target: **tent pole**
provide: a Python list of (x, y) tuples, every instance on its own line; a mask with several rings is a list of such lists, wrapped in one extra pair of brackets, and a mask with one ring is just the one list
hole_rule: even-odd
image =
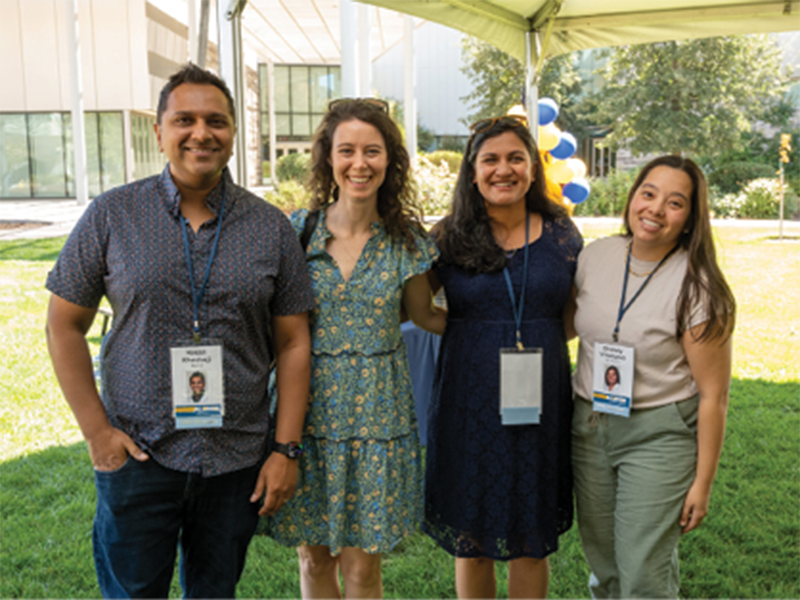
[(274, 63), (271, 58), (267, 63), (268, 81), (268, 94), (269, 110), (268, 114), (269, 126), (269, 151), (270, 173), (270, 182), (275, 190), (277, 188), (278, 181), (275, 174), (277, 163), (277, 138), (276, 125), (275, 102), (275, 90)]
[(370, 37), (370, 7), (359, 3), (356, 8), (357, 10), (357, 54), (358, 86), (358, 97), (372, 97), (371, 80)]
[(234, 181), (241, 186), (247, 186), (246, 162), (247, 158), (246, 151), (247, 147), (246, 108), (243, 56), (243, 48), (241, 28), (241, 14), (248, 0), (229, 0), (227, 6), (220, 0), (217, 4), (217, 19), (219, 34), (219, 60), (220, 74), (230, 89), (235, 101), (235, 120), (237, 128), (233, 158), (235, 168), (231, 170)]
[(353, 0), (341, 0), (339, 4), (340, 20), (341, 66), (341, 98), (353, 98), (358, 96), (358, 74), (357, 38), (358, 34), (357, 17), (357, 8)]
[(79, 30), (79, 21), (78, 0), (71, 0), (66, 3), (65, 22), (69, 50), (70, 102), (72, 125), (75, 195), (77, 206), (86, 206), (88, 202), (88, 188), (83, 89), (81, 67), (81, 42)]
[(417, 158), (417, 121), (416, 88), (415, 39), (414, 20), (412, 16), (404, 15), (404, 75), (403, 79), (404, 93), (404, 122), (406, 138), (406, 149), (411, 160), (412, 166), (416, 166)]
[(538, 74), (535, 72), (538, 61), (534, 62), (533, 57), (534, 52), (538, 58), (540, 50), (538, 32), (530, 31), (526, 32), (526, 79), (525, 86), (526, 110), (529, 128), (534, 139), (538, 145)]

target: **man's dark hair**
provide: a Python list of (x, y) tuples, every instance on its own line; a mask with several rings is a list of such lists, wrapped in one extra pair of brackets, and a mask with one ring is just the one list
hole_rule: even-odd
[(199, 377), (205, 385), (205, 377), (203, 373), (198, 371), (196, 371), (190, 375), (189, 380), (190, 382), (195, 378)]
[(166, 110), (169, 96), (173, 90), (182, 84), (200, 84), (213, 85), (222, 91), (228, 101), (230, 114), (235, 124), (235, 116), (234, 101), (231, 93), (224, 81), (215, 74), (200, 67), (192, 63), (188, 63), (171, 76), (161, 91), (157, 111), (157, 122), (161, 125), (162, 115)]

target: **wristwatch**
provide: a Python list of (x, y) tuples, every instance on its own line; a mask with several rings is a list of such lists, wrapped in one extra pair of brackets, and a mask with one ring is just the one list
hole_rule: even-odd
[(276, 443), (273, 444), (273, 451), (280, 453), (291, 459), (298, 459), (303, 454), (304, 450), (303, 445), (298, 442), (290, 442), (286, 444)]

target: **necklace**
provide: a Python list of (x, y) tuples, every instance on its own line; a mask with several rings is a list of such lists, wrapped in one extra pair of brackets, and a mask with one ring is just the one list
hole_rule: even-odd
[(628, 268), (629, 273), (637, 277), (645, 277), (649, 275), (653, 272), (653, 269), (650, 270), (642, 273), (636, 271), (629, 267)]
[[(638, 272), (631, 268), (630, 263), (628, 263), (628, 272), (633, 275), (637, 277), (646, 277), (653, 273), (656, 267), (654, 267), (649, 270), (645, 272)], [(628, 242), (626, 249), (629, 254), (631, 250), (632, 240)], [(667, 257), (667, 260), (671, 256), (671, 252)]]

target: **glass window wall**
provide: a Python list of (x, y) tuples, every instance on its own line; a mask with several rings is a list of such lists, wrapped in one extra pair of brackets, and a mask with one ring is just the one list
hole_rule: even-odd
[(132, 114), (131, 118), (134, 153), (134, 179), (138, 180), (160, 173), (166, 164), (166, 159), (159, 149), (154, 129), (156, 118), (151, 116), (140, 114)]
[(0, 197), (15, 198), (31, 197), (31, 177), (26, 119), (24, 114), (0, 114)]
[[(282, 155), (284, 146), (288, 147), (297, 142), (309, 142), (327, 110), (328, 102), (341, 96), (340, 66), (280, 65), (275, 65), (273, 71), (276, 149), (277, 157)], [(269, 173), (269, 82), (267, 65), (263, 64), (259, 66), (259, 100), (262, 148), (262, 159), (265, 163), (263, 173)]]
[[(26, 113), (0, 114), (0, 198), (63, 198), (76, 196), (73, 169), (74, 162), (71, 114), (66, 112), (48, 113)], [(85, 117), (85, 126), (87, 158), (88, 193), (92, 197), (125, 182), (125, 153), (123, 135), (122, 112), (86, 112)]]

